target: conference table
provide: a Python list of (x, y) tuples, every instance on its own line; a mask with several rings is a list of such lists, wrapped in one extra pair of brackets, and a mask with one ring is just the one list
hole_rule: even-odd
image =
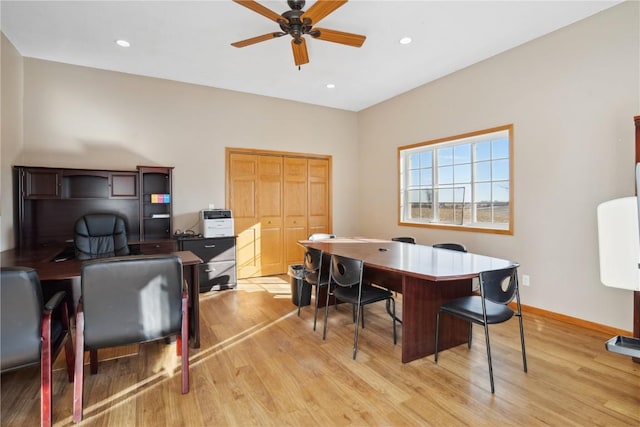
[[(402, 362), (406, 363), (435, 353), (436, 316), (441, 304), (448, 300), (472, 294), (472, 281), (480, 272), (519, 266), (515, 261), (421, 245), (377, 239), (357, 238), (334, 238), (313, 241), (303, 240), (298, 242), (301, 246), (321, 249), (326, 260), (331, 254), (363, 260), (364, 265), (363, 280), (384, 287), (402, 294)], [(439, 340), (439, 350), (453, 347), (467, 342), (468, 332), (468, 323), (452, 316), (442, 316)]]
[[(0, 255), (0, 266), (18, 266), (35, 268), (45, 291), (49, 281), (53, 285), (58, 281), (77, 279), (81, 277), (81, 269), (83, 261), (74, 258), (66, 259), (56, 258), (63, 251), (64, 247), (60, 245), (53, 245), (37, 248), (30, 248), (24, 249), (18, 248), (2, 251)], [(182, 262), (184, 275), (188, 278), (189, 310), (189, 336), (192, 348), (200, 348), (199, 305), (199, 270), (198, 265), (204, 261), (190, 251), (176, 251), (170, 253), (178, 256)]]

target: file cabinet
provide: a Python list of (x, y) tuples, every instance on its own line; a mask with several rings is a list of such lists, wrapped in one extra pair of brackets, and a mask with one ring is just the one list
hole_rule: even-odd
[(205, 292), (216, 290), (230, 289), (235, 288), (237, 284), (236, 273), (236, 239), (233, 235), (229, 237), (205, 238), (192, 237), (178, 239), (178, 244), (179, 250), (187, 250), (192, 252), (202, 259), (204, 263), (199, 266), (199, 286), (200, 292)]

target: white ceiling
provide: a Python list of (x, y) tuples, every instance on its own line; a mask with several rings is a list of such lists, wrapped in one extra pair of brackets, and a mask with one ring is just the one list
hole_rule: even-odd
[[(286, 99), (347, 110), (358, 111), (517, 46), (615, 5), (621, 1), (392, 1), (352, 0), (323, 19), (319, 26), (368, 36), (363, 46), (356, 48), (319, 40), (307, 39), (310, 62), (298, 70), (293, 61), (289, 35), (242, 48), (231, 47), (229, 43), (280, 30), (274, 22), (229, 0), (201, 1), (3, 1), (1, 5), (1, 30), (23, 56), (160, 78)], [(279, 14), (289, 9), (285, 1), (257, 1)], [(131, 47), (124, 49), (113, 42), (122, 38), (131, 42)], [(407, 35), (413, 37), (413, 44), (399, 45), (399, 39)], [(326, 83), (335, 83), (335, 89), (326, 89)], [(315, 1), (308, 0), (306, 11)]]

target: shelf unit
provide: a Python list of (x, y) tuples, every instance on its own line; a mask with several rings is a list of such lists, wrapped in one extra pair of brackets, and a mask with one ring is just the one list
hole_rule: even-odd
[(102, 170), (14, 166), (14, 179), (16, 247), (23, 248), (39, 247), (55, 243), (63, 243), (72, 241), (75, 221), (83, 215), (91, 213), (114, 213), (124, 217), (127, 225), (128, 241), (142, 241), (145, 249), (159, 251), (176, 245), (171, 242), (157, 247), (164, 240), (172, 240), (172, 210), (173, 205), (172, 184), (172, 167), (138, 166), (137, 170)]
[(160, 167), (138, 166), (141, 191), (140, 216), (140, 232), (141, 240), (164, 239), (168, 239), (172, 238), (172, 208), (173, 204), (172, 185), (172, 167)]

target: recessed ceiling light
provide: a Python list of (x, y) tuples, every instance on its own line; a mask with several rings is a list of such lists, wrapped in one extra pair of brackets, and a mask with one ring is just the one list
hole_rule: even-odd
[(118, 46), (125, 47), (130, 47), (130, 43), (127, 41), (123, 39), (119, 39), (115, 42)]
[(331, 83), (327, 83), (329, 84), (326, 84), (326, 86), (328, 89), (332, 89), (335, 88), (335, 84)]
[(407, 36), (402, 38), (399, 41), (399, 43), (404, 45), (409, 44), (412, 42), (412, 38)]

